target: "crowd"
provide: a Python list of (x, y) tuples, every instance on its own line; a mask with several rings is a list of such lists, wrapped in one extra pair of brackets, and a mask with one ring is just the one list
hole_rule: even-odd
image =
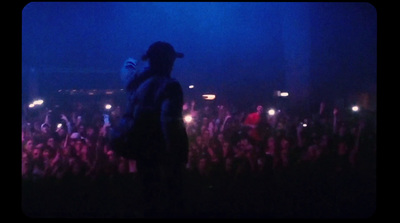
[[(330, 109), (322, 102), (319, 110), (309, 115), (288, 114), (283, 108), (270, 115), (262, 105), (255, 106), (246, 111), (239, 111), (231, 107), (209, 103), (199, 106), (192, 100), (184, 105), (183, 114), (189, 139), (189, 150), (184, 191), (186, 204), (183, 216), (190, 217), (322, 217), (368, 217), (374, 214), (376, 206), (376, 126), (374, 113), (370, 114), (362, 110), (357, 113), (352, 113), (342, 109), (334, 108)], [(137, 194), (141, 186), (136, 177), (135, 161), (125, 159), (116, 155), (109, 147), (107, 135), (113, 125), (117, 124), (123, 109), (118, 106), (108, 112), (110, 123), (104, 119), (103, 111), (95, 106), (86, 106), (82, 103), (77, 103), (72, 107), (56, 113), (48, 109), (42, 109), (33, 116), (23, 112), (21, 149), (22, 159), (22, 210), (26, 215), (36, 217), (137, 217), (136, 209), (140, 204)]]

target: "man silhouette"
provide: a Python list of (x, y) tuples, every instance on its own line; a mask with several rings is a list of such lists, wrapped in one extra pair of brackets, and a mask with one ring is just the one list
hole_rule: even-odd
[(142, 187), (142, 205), (145, 217), (176, 216), (182, 209), (182, 193), (183, 173), (188, 153), (188, 140), (182, 116), (183, 98), (183, 92), (180, 83), (170, 75), (176, 58), (182, 58), (183, 54), (175, 51), (171, 44), (159, 41), (152, 44), (141, 60), (148, 60), (149, 64), (142, 72), (136, 72), (136, 60), (130, 58), (126, 60), (121, 71), (121, 77), (129, 96), (127, 112), (133, 118), (134, 128), (129, 134), (133, 150), (123, 155), (127, 158), (136, 160), (138, 174)]

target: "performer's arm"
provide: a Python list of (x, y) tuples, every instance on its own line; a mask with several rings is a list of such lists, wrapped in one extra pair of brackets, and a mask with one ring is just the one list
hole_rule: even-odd
[(125, 90), (126, 89), (127, 89), (132, 80), (135, 78), (135, 75), (137, 71), (137, 62), (136, 60), (132, 58), (128, 58), (124, 63), (124, 64), (121, 69), (120, 76), (122, 84)]

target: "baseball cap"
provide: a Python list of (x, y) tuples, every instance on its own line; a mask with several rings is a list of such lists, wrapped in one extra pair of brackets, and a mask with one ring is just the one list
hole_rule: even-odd
[(182, 58), (184, 57), (184, 54), (179, 52), (176, 52), (173, 46), (166, 42), (158, 41), (149, 46), (149, 47), (146, 53), (142, 56), (142, 60), (155, 59), (155, 58), (164, 57), (171, 59)]

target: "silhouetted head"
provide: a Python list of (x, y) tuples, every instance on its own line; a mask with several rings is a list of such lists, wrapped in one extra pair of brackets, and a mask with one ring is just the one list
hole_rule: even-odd
[(263, 114), (261, 113), (265, 110), (263, 110), (263, 106), (259, 105), (257, 107), (257, 111), (259, 114)]
[(142, 60), (149, 60), (150, 69), (157, 72), (167, 73), (169, 76), (169, 74), (172, 70), (172, 68), (176, 58), (183, 58), (184, 55), (182, 53), (176, 52), (172, 45), (166, 42), (159, 41), (152, 44), (147, 51), (145, 55), (142, 56)]

